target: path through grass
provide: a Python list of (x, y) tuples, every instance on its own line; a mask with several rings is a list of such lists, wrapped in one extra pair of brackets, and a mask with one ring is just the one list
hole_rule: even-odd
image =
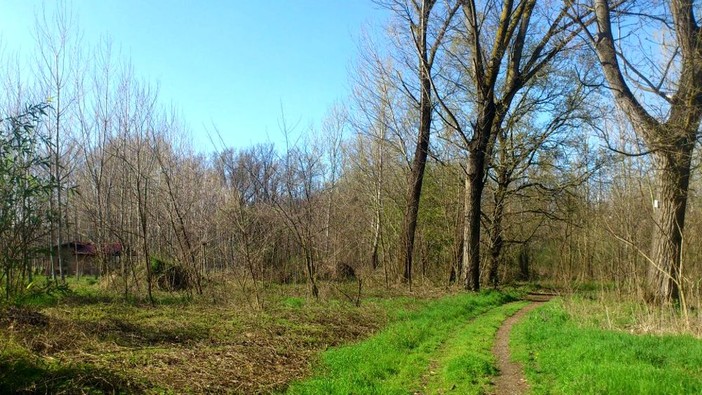
[(471, 320), (454, 332), (453, 336), (437, 352), (428, 383), (422, 393), (431, 394), (453, 393), (458, 394), (477, 394), (488, 393), (492, 385), (492, 379), (498, 374), (495, 357), (492, 352), (492, 348), (497, 331), (506, 319), (524, 307), (529, 302), (512, 302), (491, 310), (476, 319)]
[[(491, 349), (496, 330), (505, 318), (522, 307), (522, 303), (504, 304), (514, 299), (509, 296), (495, 292), (479, 294), (462, 294), (441, 299), (430, 304), (422, 310), (410, 313), (375, 336), (358, 344), (330, 350), (324, 353), (313, 377), (305, 381), (294, 384), (288, 390), (289, 394), (405, 394), (426, 391), (432, 393), (446, 387), (461, 386), (463, 393), (479, 393), (488, 385), (491, 375), (496, 374)], [(436, 368), (439, 374), (432, 375), (429, 369)]]

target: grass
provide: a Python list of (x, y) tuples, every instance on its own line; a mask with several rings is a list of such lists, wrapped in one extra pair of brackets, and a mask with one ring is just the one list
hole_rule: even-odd
[(672, 336), (640, 335), (604, 329), (590, 325), (568, 313), (562, 300), (555, 300), (529, 314), (525, 320), (515, 326), (510, 340), (514, 358), (523, 363), (534, 394), (673, 394), (702, 393), (702, 341), (690, 336)]
[(345, 284), (322, 285), (323, 301), (309, 300), (305, 285), (272, 286), (262, 291), (262, 308), (255, 308), (250, 295), (240, 290), (235, 283), (212, 283), (203, 296), (155, 292), (156, 306), (152, 306), (143, 298), (131, 298), (125, 301), (118, 290), (108, 290), (104, 285), (85, 278), (78, 281), (69, 278), (69, 289), (49, 293), (29, 292), (22, 298), (0, 307), (0, 393), (34, 392), (57, 393), (204, 393), (217, 392), (240, 393), (267, 393), (284, 390), (289, 383), (310, 375), (313, 362), (327, 349), (367, 338), (390, 322), (397, 321), (446, 294), (436, 290), (421, 296), (410, 296), (400, 290), (370, 289), (360, 308), (348, 303), (337, 290)]
[[(411, 394), (426, 386), (428, 370), (448, 339), (453, 338), (452, 343), (456, 348), (445, 355), (446, 370), (441, 381), (431, 385), (439, 386), (453, 380), (462, 374), (475, 374), (481, 377), (478, 386), (484, 385), (483, 376), (495, 373), (492, 361), (487, 356), (499, 321), (519, 305), (513, 305), (503, 308), (498, 307), (511, 300), (510, 296), (495, 292), (478, 294), (464, 294), (443, 298), (432, 302), (419, 310), (402, 314), (397, 321), (372, 338), (354, 345), (332, 349), (324, 353), (313, 377), (294, 384), (288, 390), (289, 394)], [(482, 347), (476, 350), (468, 350), (463, 347), (471, 347), (477, 341), (487, 346), (487, 351)], [(467, 324), (471, 319), (486, 313), (485, 325), (482, 318), (473, 325)], [(484, 369), (485, 361), (492, 367)], [(467, 375), (464, 380), (470, 380)], [(475, 339), (468, 338), (476, 335)]]
[(638, 334), (675, 335), (686, 334), (702, 338), (702, 315), (698, 309), (693, 307), (685, 314), (678, 308), (643, 303), (633, 294), (627, 294), (620, 292), (603, 291), (586, 295), (580, 294), (564, 299), (564, 306), (566, 310), (580, 325), (627, 332)]
[(489, 311), (476, 320), (470, 321), (454, 332), (454, 336), (446, 342), (436, 354), (437, 359), (433, 361), (429, 380), (423, 393), (433, 393), (476, 394), (489, 393), (493, 377), (498, 374), (495, 358), (492, 352), (492, 348), (497, 331), (505, 319), (512, 315), (525, 306), (527, 302), (512, 302)]
[(29, 356), (18, 354), (4, 353), (0, 361), (0, 393), (73, 393), (92, 394), (115, 393), (142, 393), (142, 385), (119, 375), (109, 370), (98, 368), (89, 364), (79, 364), (65, 365), (49, 360), (38, 360)]

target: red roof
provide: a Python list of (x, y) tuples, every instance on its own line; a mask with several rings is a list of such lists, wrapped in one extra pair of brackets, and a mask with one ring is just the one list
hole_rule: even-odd
[(75, 255), (95, 256), (99, 253), (109, 256), (119, 256), (123, 250), (123, 247), (121, 243), (108, 243), (101, 245), (99, 249), (96, 245), (91, 242), (73, 241), (71, 242), (63, 243), (61, 247), (70, 248)]

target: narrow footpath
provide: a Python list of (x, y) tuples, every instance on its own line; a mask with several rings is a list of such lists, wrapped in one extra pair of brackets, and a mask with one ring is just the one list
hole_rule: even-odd
[(528, 313), (542, 305), (546, 302), (551, 299), (552, 295), (530, 294), (526, 299), (531, 301), (531, 303), (503, 322), (497, 333), (495, 342), (493, 348), (493, 352), (497, 360), (497, 364), (500, 374), (495, 381), (494, 395), (507, 395), (524, 394), (528, 392), (529, 386), (525, 378), (523, 367), (518, 363), (511, 361), (511, 354), (509, 348), (509, 338), (513, 326)]

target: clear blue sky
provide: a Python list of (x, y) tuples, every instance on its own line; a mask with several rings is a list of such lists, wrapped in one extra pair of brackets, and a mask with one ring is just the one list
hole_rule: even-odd
[[(138, 76), (160, 83), (161, 101), (166, 104), (174, 103), (194, 131), (194, 141), (201, 151), (210, 151), (209, 141), (203, 130), (214, 123), (220, 130), (227, 145), (240, 147), (267, 140), (267, 133), (273, 141), (279, 139), (278, 123), (282, 105), (288, 123), (299, 123), (301, 128), (318, 123), (332, 103), (347, 96), (349, 90), (348, 71), (357, 57), (358, 39), (364, 26), (381, 24), (387, 15), (369, 0), (77, 0), (68, 3), (76, 13), (86, 43), (95, 42), (100, 35), (108, 34), (116, 47), (131, 58)], [(32, 52), (34, 43), (32, 33), (35, 13), (41, 10), (42, 2), (37, 0), (0, 0), (0, 37), (9, 51), (21, 48), (22, 53)], [(48, 0), (46, 7), (52, 7), (54, 3)]]

